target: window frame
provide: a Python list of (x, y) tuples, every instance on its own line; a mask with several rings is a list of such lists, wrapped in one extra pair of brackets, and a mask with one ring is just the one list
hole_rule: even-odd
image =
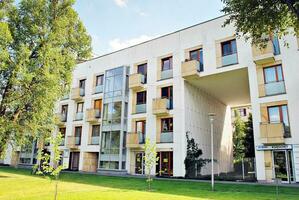
[[(76, 113), (81, 113), (82, 112), (83, 114), (84, 108), (84, 102), (78, 102), (77, 105), (76, 109)], [(80, 112), (79, 111), (79, 105), (82, 105), (82, 108)]]
[[(104, 84), (104, 74), (101, 74), (96, 76), (96, 81), (95, 86), (100, 86)], [(100, 77), (101, 79), (101, 84), (98, 84), (98, 81)]]
[[(221, 55), (222, 57), (232, 55), (237, 53), (237, 46), (236, 39), (232, 39), (230, 40), (224, 41), (220, 43), (221, 49)], [(224, 45), (227, 45), (225, 44), (229, 44), (229, 48), (230, 52), (228, 54), (224, 54)], [(235, 42), (235, 46), (236, 52), (233, 52), (232, 43), (234, 40)]]
[[(279, 65), (268, 66), (263, 68), (263, 74), (264, 82), (265, 84), (279, 82), (284, 82), (284, 74), (283, 69), (281, 64), (277, 64)], [(276, 79), (275, 81), (267, 82), (266, 79), (266, 70), (268, 69), (272, 69), (270, 68), (275, 68), (275, 79)], [(282, 80), (279, 80), (278, 71), (278, 67), (282, 68), (281, 69), (281, 72)]]
[[(145, 91), (139, 91), (141, 92), (136, 92), (136, 105), (139, 105), (146, 104), (147, 100), (147, 92)], [(142, 100), (140, 103), (138, 100), (138, 95), (141, 94), (142, 94), (142, 98), (141, 96)]]
[[(173, 117), (168, 117), (170, 118), (162, 118), (161, 121), (161, 133), (169, 132), (173, 132), (173, 125), (174, 125), (173, 122)], [(163, 123), (164, 121), (167, 122), (168, 130), (167, 131), (163, 130)], [(172, 129), (170, 129), (171, 127)]]
[[(169, 56), (169, 57), (162, 58), (161, 61), (161, 71), (163, 71), (172, 70), (173, 68), (173, 56)], [(167, 68), (165, 68), (165, 61), (169, 60), (167, 61), (169, 61), (169, 67)]]

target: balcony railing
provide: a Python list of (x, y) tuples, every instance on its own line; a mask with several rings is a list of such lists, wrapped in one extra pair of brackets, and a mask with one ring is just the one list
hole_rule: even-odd
[(279, 81), (277, 82), (272, 82), (264, 84), (261, 84), (259, 87), (259, 91), (260, 97), (267, 96), (282, 94), (286, 94), (285, 85), (284, 81)]
[(100, 139), (100, 137), (98, 136), (92, 136), (91, 139), (91, 145), (99, 145)]
[(83, 118), (83, 112), (77, 112), (75, 115), (75, 120), (82, 120)]
[(61, 99), (62, 100), (70, 99), (69, 98), (69, 94), (65, 94)]
[(160, 141), (157, 142), (159, 143), (173, 143), (173, 132), (161, 132), (160, 137)]
[(286, 130), (286, 128), (283, 123), (261, 123), (260, 126), (260, 138), (262, 143), (267, 144), (279, 144), (284, 143), (284, 138), (288, 136), (288, 134)]
[(103, 85), (97, 85), (96, 87), (95, 85), (94, 92), (96, 94), (104, 92), (103, 91)]
[(145, 83), (145, 76), (142, 74), (134, 73), (136, 74), (131, 74), (129, 77), (129, 88), (134, 90), (138, 90), (143, 88), (143, 84)]
[(71, 99), (76, 100), (82, 100), (83, 96), (85, 96), (85, 90), (84, 88), (76, 87), (78, 88), (73, 88), (71, 94)]
[(145, 143), (145, 139), (146, 137), (145, 133), (139, 132), (135, 133), (129, 133), (127, 134), (126, 143), (127, 147), (134, 148), (141, 147), (140, 145), (144, 144)]
[(168, 79), (173, 77), (173, 69), (168, 69), (170, 70), (165, 70), (161, 71), (161, 80), (166, 79)]
[(153, 99), (153, 106), (152, 104), (153, 110), (153, 114), (158, 115), (158, 116), (161, 115), (165, 115), (169, 114), (169, 109), (171, 109), (172, 105), (170, 104), (172, 104), (170, 100), (166, 98), (155, 98), (157, 99)]
[(77, 148), (81, 143), (81, 137), (75, 136), (68, 136), (67, 139), (67, 147), (70, 148)]
[(136, 107), (136, 113), (145, 113), (146, 111), (146, 104), (137, 104)]
[(86, 121), (91, 122), (98, 122), (101, 117), (101, 110), (97, 109), (87, 109), (86, 112)]
[(238, 60), (237, 53), (232, 54), (223, 56), (222, 57), (222, 66), (226, 66), (236, 64), (238, 63)]
[(183, 62), (182, 61), (181, 70), (182, 77), (186, 79), (187, 78), (199, 77), (199, 72), (202, 71), (203, 71), (203, 66), (200, 66), (200, 62), (199, 62), (196, 60), (187, 60)]
[(269, 40), (264, 48), (262, 48), (256, 45), (253, 45), (252, 48), (253, 59), (255, 63), (261, 65), (261, 64), (270, 63), (275, 61), (275, 55), (280, 54), (278, 39), (274, 39), (273, 42), (270, 40)]
[(65, 124), (63, 123), (67, 121), (67, 114), (65, 113), (57, 113), (56, 115), (59, 121), (59, 124)]

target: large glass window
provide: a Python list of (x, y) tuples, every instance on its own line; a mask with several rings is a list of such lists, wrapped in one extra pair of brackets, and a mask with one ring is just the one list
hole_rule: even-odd
[(120, 131), (110, 131), (108, 132), (102, 132), (101, 148), (101, 152), (102, 156), (100, 157), (101, 159), (100, 166), (101, 168), (112, 169), (118, 169), (119, 167), (118, 165), (119, 161), (119, 157), (120, 137)]
[(194, 50), (193, 50), (189, 52), (190, 60), (197, 60), (199, 63), (199, 71), (203, 71), (203, 52), (202, 48)]
[(273, 95), (282, 94), (286, 92), (285, 89), (283, 73), (281, 64), (277, 66), (267, 67), (263, 69), (264, 71), (265, 93), (266, 97), (268, 95)]
[(232, 55), (233, 54), (237, 53), (236, 40), (234, 39), (235, 40), (226, 41), (221, 43), (222, 52), (222, 56)]
[(79, 126), (75, 127), (75, 143), (76, 145), (80, 145), (81, 143), (82, 128), (82, 126)]
[(104, 123), (120, 124), (121, 114), (121, 102), (112, 102), (110, 103), (104, 104), (104, 115), (103, 119)]
[(161, 119), (161, 132), (173, 132), (173, 118), (163, 118), (165, 119)]
[(283, 123), (283, 124), (285, 128), (285, 133), (287, 133), (287, 136), (290, 132), (290, 128), (288, 114), (288, 110), (287, 105), (280, 105), (278, 106), (274, 106), (268, 107), (268, 112), (269, 122), (272, 123)]
[(67, 120), (68, 106), (69, 105), (62, 105), (61, 110), (61, 121), (66, 122)]
[(146, 91), (141, 91), (143, 92), (137, 92), (136, 97), (137, 95), (137, 105), (142, 104), (146, 104)]
[(137, 68), (137, 73), (140, 74), (144, 75), (144, 83), (147, 83), (147, 63), (143, 63), (145, 64), (138, 65)]

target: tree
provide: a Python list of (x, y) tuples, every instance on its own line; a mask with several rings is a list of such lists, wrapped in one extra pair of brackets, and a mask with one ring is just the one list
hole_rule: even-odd
[(21, 0), (19, 4), (14, 4), (13, 0), (0, 0), (0, 112), (0, 153), (4, 151), (10, 141), (17, 145), (22, 144), (30, 135), (35, 138), (44, 137), (52, 132), (55, 124), (54, 109), (55, 104), (69, 89), (72, 72), (77, 61), (88, 58), (91, 53), (91, 40), (77, 14), (73, 8), (74, 0)]
[(192, 178), (196, 177), (196, 174), (201, 172), (201, 168), (207, 163), (211, 161), (210, 159), (205, 159), (199, 158), (203, 153), (201, 149), (198, 146), (198, 145), (193, 138), (190, 139), (188, 134), (190, 133), (188, 132), (186, 133), (187, 145), (187, 152), (186, 157), (184, 161), (186, 174), (185, 175), (186, 178)]
[(149, 138), (146, 138), (145, 144), (144, 147), (144, 151), (145, 153), (144, 158), (145, 170), (147, 178), (148, 187), (148, 191), (151, 191), (151, 184), (153, 180), (151, 176), (151, 173), (154, 167), (155, 167), (158, 160), (156, 149), (156, 145), (151, 143)]
[[(299, 33), (299, 0), (222, 0), (225, 5), (222, 11), (226, 14), (229, 14), (229, 18), (226, 20), (225, 25), (233, 22), (236, 27), (236, 31), (238, 35), (243, 35), (247, 41), (250, 37), (252, 39), (252, 43), (257, 44), (261, 47), (265, 46), (267, 41), (271, 40), (271, 37), (265, 37), (265, 35), (272, 35), (274, 32), (280, 38), (285, 35), (291, 32), (294, 34)], [(291, 27), (294, 30), (290, 30)]]
[(245, 148), (244, 144), (245, 134), (245, 124), (243, 120), (241, 118), (237, 110), (234, 111), (235, 115), (235, 120), (233, 123), (234, 130), (233, 135), (233, 153), (235, 162), (240, 161), (244, 158), (245, 154)]
[(248, 119), (249, 120), (245, 122), (245, 136), (244, 140), (245, 154), (245, 158), (251, 158), (255, 157), (254, 137), (253, 126), (252, 119), (252, 115), (250, 112)]
[(55, 181), (55, 189), (54, 200), (58, 199), (57, 198), (58, 190), (58, 181), (59, 175), (62, 169), (63, 169), (63, 165), (61, 163), (60, 165), (61, 158), (62, 159), (60, 150), (59, 149), (59, 145), (60, 145), (62, 141), (62, 136), (59, 132), (56, 136), (52, 136), (46, 139), (46, 142), (49, 142), (51, 145), (51, 152), (53, 156), (46, 151), (43, 150), (41, 146), (39, 147), (37, 159), (37, 163), (33, 168), (37, 175), (42, 175), (50, 179)]

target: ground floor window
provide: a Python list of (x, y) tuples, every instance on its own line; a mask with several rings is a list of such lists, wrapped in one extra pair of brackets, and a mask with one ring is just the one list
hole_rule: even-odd
[(145, 174), (144, 159), (144, 153), (142, 152), (138, 152), (137, 154), (136, 152), (135, 161), (135, 174)]
[(158, 175), (159, 176), (173, 176), (173, 152), (158, 152), (158, 159), (159, 157), (156, 167), (156, 172)]
[(274, 151), (273, 152), (273, 163), (275, 178), (281, 179), (283, 182), (287, 182), (289, 183), (294, 181), (294, 170), (292, 160), (292, 151), (290, 150), (276, 150)]

